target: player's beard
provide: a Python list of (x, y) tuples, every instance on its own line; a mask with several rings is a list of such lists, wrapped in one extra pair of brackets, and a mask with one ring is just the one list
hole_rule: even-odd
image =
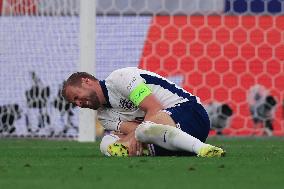
[(90, 100), (91, 104), (90, 105), (91, 107), (89, 108), (96, 110), (100, 107), (100, 102), (96, 92), (92, 92), (90, 95)]
[(85, 108), (89, 108), (95, 110), (97, 110), (100, 106), (100, 102), (98, 97), (96, 93), (97, 92), (91, 92), (89, 96), (87, 102), (89, 102), (82, 107)]

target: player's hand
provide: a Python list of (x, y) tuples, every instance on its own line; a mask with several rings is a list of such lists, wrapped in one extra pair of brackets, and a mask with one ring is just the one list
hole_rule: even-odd
[(143, 151), (143, 148), (142, 143), (136, 140), (134, 132), (133, 133), (129, 141), (129, 156), (141, 156)]

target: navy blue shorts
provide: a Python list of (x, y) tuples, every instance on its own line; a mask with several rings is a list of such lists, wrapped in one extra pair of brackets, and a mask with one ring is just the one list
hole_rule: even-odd
[[(210, 128), (210, 121), (207, 113), (203, 106), (201, 104), (194, 102), (185, 102), (174, 107), (163, 110), (171, 116), (171, 117), (175, 122), (177, 126), (177, 128), (179, 128), (183, 131), (199, 139), (200, 141), (205, 142), (208, 136)], [(153, 145), (154, 150), (156, 156), (191, 156), (196, 154), (188, 152), (180, 151), (170, 151), (160, 147), (156, 145)]]

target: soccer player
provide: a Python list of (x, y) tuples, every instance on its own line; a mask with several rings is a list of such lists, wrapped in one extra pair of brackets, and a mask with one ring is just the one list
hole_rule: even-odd
[(210, 127), (210, 122), (206, 111), (202, 105), (199, 98), (189, 93), (163, 77), (155, 73), (133, 67), (130, 67), (117, 70), (113, 72), (104, 80), (99, 80), (90, 74), (83, 72), (73, 73), (64, 84), (62, 91), (62, 96), (68, 101), (82, 108), (90, 108), (98, 111), (98, 118), (106, 130), (118, 131), (129, 136), (129, 144), (128, 148), (130, 156), (141, 155), (143, 151), (143, 143), (150, 143), (161, 147), (161, 150), (156, 150), (156, 154), (163, 154), (163, 150), (175, 152), (177, 154), (184, 152), (190, 152), (202, 157), (208, 157), (221, 156), (225, 153), (223, 149), (204, 143), (208, 135)]

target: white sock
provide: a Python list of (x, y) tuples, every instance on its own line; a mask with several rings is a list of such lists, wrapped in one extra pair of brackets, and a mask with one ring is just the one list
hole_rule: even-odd
[(184, 151), (193, 152), (197, 154), (199, 152), (200, 148), (207, 144), (202, 142), (198, 139), (190, 135), (175, 127), (167, 125), (153, 123), (153, 122), (148, 121), (140, 124), (137, 128), (135, 132), (135, 136), (138, 141), (146, 143), (150, 143), (158, 145), (166, 149), (174, 151), (180, 151), (180, 150)]

